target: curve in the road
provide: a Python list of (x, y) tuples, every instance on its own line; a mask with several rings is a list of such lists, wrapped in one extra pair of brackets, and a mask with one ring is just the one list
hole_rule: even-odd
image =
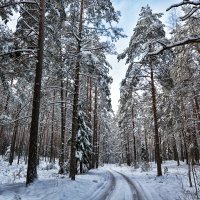
[(94, 192), (92, 196), (90, 196), (89, 200), (108, 200), (114, 189), (116, 184), (116, 180), (113, 174), (109, 171), (107, 171), (107, 175), (105, 180), (103, 184), (98, 188), (98, 190)]
[(146, 195), (141, 193), (142, 189), (140, 188), (139, 190), (137, 187), (134, 183), (129, 177), (122, 173), (112, 169), (109, 169), (106, 173), (108, 174), (107, 175), (103, 184), (101, 184), (97, 190), (93, 193), (94, 194), (87, 199), (94, 200), (147, 200), (147, 198), (143, 195)]
[(132, 192), (133, 196), (133, 200), (144, 200), (144, 199), (143, 195), (139, 192), (137, 188), (133, 182), (133, 181), (130, 180), (130, 178), (123, 174), (119, 172), (114, 170), (115, 172), (119, 174), (125, 179), (129, 186)]

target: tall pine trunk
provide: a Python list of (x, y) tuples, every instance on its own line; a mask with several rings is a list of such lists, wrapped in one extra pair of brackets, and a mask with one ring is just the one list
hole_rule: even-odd
[(28, 163), (27, 176), (26, 181), (26, 185), (28, 185), (34, 181), (37, 177), (37, 147), (38, 131), (39, 123), (40, 103), (41, 86), (42, 74), (43, 61), (44, 37), (44, 31), (45, 11), (45, 0), (40, 0), (39, 7), (40, 8), (39, 13), (39, 28), (38, 43), (37, 60), (35, 76), (34, 88), (33, 97), (32, 112), (32, 116), (30, 132), (29, 146)]
[(131, 156), (130, 152), (130, 148), (129, 141), (130, 140), (129, 136), (129, 132), (128, 129), (126, 133), (125, 129), (124, 127), (124, 133), (126, 136), (126, 155), (127, 165), (130, 166), (131, 165), (131, 161), (130, 154)]
[(92, 167), (94, 168), (98, 168), (98, 148), (97, 144), (98, 140), (97, 142), (98, 138), (98, 126), (97, 111), (97, 86), (95, 86), (95, 92), (94, 107), (94, 118), (93, 116), (94, 121), (93, 136), (93, 152)]
[(80, 62), (78, 56), (80, 54), (81, 50), (81, 41), (82, 35), (83, 17), (83, 10), (84, 0), (81, 0), (80, 8), (80, 12), (79, 31), (79, 38), (77, 39), (78, 43), (77, 48), (77, 60), (75, 68), (75, 72), (74, 91), (73, 108), (72, 127), (71, 145), (70, 164), (70, 176), (71, 180), (75, 180), (76, 168), (76, 140), (78, 128), (78, 109), (79, 93), (80, 77), (79, 79), (80, 67)]
[(135, 130), (134, 115), (134, 109), (132, 105), (132, 121), (133, 135), (133, 142), (134, 156), (133, 158), (134, 164), (135, 167), (137, 163), (137, 158), (136, 147), (136, 143)]
[(157, 165), (157, 176), (162, 176), (161, 162), (160, 151), (160, 144), (159, 140), (158, 125), (157, 114), (156, 97), (154, 81), (154, 74), (152, 66), (150, 66), (151, 70), (151, 84), (152, 100), (152, 105), (153, 111), (154, 123), (155, 145), (154, 143), (155, 147), (155, 157)]
[[(194, 119), (196, 118), (196, 120), (194, 120), (194, 123), (195, 124), (196, 124), (196, 127), (194, 127), (194, 129), (192, 133), (192, 140), (194, 144), (195, 148), (195, 160), (198, 164), (199, 162), (199, 147), (198, 143), (197, 136), (198, 135), (200, 134), (200, 125), (198, 115), (198, 109), (196, 105), (198, 105), (198, 102), (196, 102), (197, 100), (195, 102), (195, 97), (194, 99), (194, 103), (192, 100), (193, 113), (193, 117)], [(195, 122), (195, 121), (197, 121), (196, 123)]]
[(19, 122), (18, 124), (18, 119), (17, 119), (20, 113), (21, 104), (19, 104), (17, 110), (17, 114), (16, 119), (17, 121), (15, 123), (13, 132), (11, 146), (10, 151), (9, 164), (12, 165), (14, 157), (16, 142), (16, 140), (18, 132), (18, 128)]
[(186, 132), (185, 127), (184, 129), (185, 123), (187, 119), (185, 112), (186, 112), (185, 109), (184, 102), (183, 104), (183, 100), (181, 97), (181, 110), (183, 114), (183, 118), (182, 125), (183, 129), (182, 127), (182, 133), (184, 145), (185, 152), (186, 164), (189, 164), (189, 159), (188, 148), (188, 144)]
[(177, 161), (177, 166), (181, 165), (180, 164), (178, 152), (177, 148), (176, 141), (174, 134), (173, 133), (172, 138), (173, 142), (172, 140), (173, 145), (172, 145), (174, 156), (174, 160)]
[(64, 87), (63, 80), (61, 80), (61, 92), (60, 90), (61, 94), (61, 146), (60, 153), (59, 162), (60, 170), (59, 168), (59, 173), (62, 174), (64, 173), (64, 152), (65, 148), (64, 150), (65, 144), (65, 110), (64, 95)]
[(64, 78), (65, 78), (63, 74), (64, 66), (62, 48), (62, 44), (61, 42), (62, 38), (62, 34), (61, 32), (63, 23), (66, 19), (66, 15), (64, 7), (63, 1), (60, 1), (59, 4), (60, 8), (59, 9), (60, 18), (59, 22), (59, 26), (60, 32), (58, 33), (59, 35), (59, 53), (58, 60), (60, 67), (61, 71), (61, 75), (60, 80), (61, 78), (60, 85), (60, 94), (61, 102), (60, 106), (61, 112), (61, 138), (59, 161), (59, 167), (60, 165), (59, 173), (62, 174), (64, 173), (64, 169), (65, 151), (65, 133), (66, 127), (65, 129), (66, 123), (66, 112), (65, 93)]
[(54, 120), (55, 106), (55, 94), (56, 94), (54, 89), (53, 96), (53, 100), (52, 115), (51, 130), (51, 135), (50, 150), (50, 162), (53, 162), (54, 146)]
[(179, 135), (180, 141), (180, 154), (181, 152), (180, 159), (183, 163), (184, 161), (184, 154), (183, 147), (183, 143), (182, 139), (183, 141), (182, 136), (180, 131)]
[[(92, 112), (92, 78), (90, 77), (88, 77), (88, 91), (89, 89), (88, 94), (88, 113), (89, 121), (92, 122), (92, 114), (91, 116)], [(89, 163), (89, 168), (90, 170), (93, 166), (92, 165), (92, 154), (90, 154), (89, 157), (90, 162)], [(90, 136), (89, 141), (92, 145), (92, 137), (91, 138)], [(92, 123), (90, 123), (89, 126), (92, 131)]]
[[(5, 139), (4, 130), (5, 132), (4, 126), (1, 126), (0, 131), (0, 154), (3, 156), (5, 153), (6, 152)], [(5, 113), (7, 113), (9, 101), (10, 99), (10, 93), (8, 93), (6, 100), (6, 102), (3, 110), (4, 110)], [(1, 75), (4, 76), (4, 75), (5, 74)], [(1, 74), (1, 70), (0, 72)], [(12, 86), (12, 83), (11, 84)]]

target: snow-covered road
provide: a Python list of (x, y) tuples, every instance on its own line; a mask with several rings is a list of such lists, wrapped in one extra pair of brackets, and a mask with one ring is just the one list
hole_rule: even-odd
[(136, 189), (130, 180), (123, 174), (113, 170), (109, 173), (111, 173), (115, 180), (115, 186), (113, 190), (110, 195), (109, 195), (107, 199), (110, 200), (140, 200), (139, 196), (138, 198), (138, 193)]
[(97, 169), (90, 170), (88, 173), (76, 176), (76, 181), (71, 181), (68, 177), (68, 175), (58, 175), (58, 167), (50, 170), (45, 170), (45, 162), (43, 167), (38, 168), (38, 175), (39, 179), (29, 187), (25, 187), (26, 170), (25, 166), (19, 177), (14, 175), (23, 167), (18, 165), (11, 166), (0, 162), (0, 200), (134, 200), (169, 200), (180, 199), (183, 197), (182, 189), (179, 182), (184, 183), (184, 187), (189, 190), (187, 179), (187, 166), (184, 165), (177, 167), (175, 161), (164, 164), (169, 168), (169, 172), (161, 177), (156, 177), (156, 164), (151, 169), (151, 171), (145, 172), (141, 172), (141, 169), (135, 169), (132, 167), (112, 165), (106, 165)]
[(64, 179), (38, 181), (28, 188), (27, 189), (23, 183), (11, 184), (5, 184), (0, 187), (0, 200), (22, 199), (31, 200), (48, 200), (46, 199), (65, 200), (69, 199), (72, 200), (108, 200), (145, 200), (142, 196), (142, 192), (137, 190), (134, 184), (131, 179), (122, 173), (109, 168), (91, 171), (87, 175), (83, 175), (74, 182), (64, 178)]
[(106, 172), (107, 174), (107, 178), (105, 182), (99, 187), (97, 191), (95, 191), (91, 197), (88, 199), (93, 200), (145, 200), (144, 195), (143, 197), (144, 191), (138, 190), (131, 179), (124, 174), (114, 170), (110, 169)]

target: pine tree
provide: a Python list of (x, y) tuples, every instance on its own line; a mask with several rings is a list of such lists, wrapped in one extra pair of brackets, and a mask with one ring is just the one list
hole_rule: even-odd
[(130, 41), (129, 46), (123, 53), (118, 56), (119, 60), (127, 57), (126, 61), (129, 65), (129, 70), (131, 71), (133, 80), (134, 80), (133, 85), (135, 87), (137, 86), (138, 88), (142, 86), (142, 84), (145, 88), (144, 83), (148, 81), (147, 77), (150, 77), (150, 84), (152, 100), (152, 107), (154, 123), (155, 147), (155, 154), (157, 165), (157, 175), (160, 176), (162, 175), (161, 166), (160, 148), (159, 141), (158, 124), (156, 95), (155, 82), (155, 72), (158, 65), (159, 67), (159, 58), (155, 58), (147, 54), (152, 51), (157, 47), (156, 40), (165, 40), (164, 26), (159, 19), (163, 14), (153, 14), (148, 4), (146, 7), (142, 7), (140, 14), (140, 17), (138, 21), (136, 26), (133, 31), (133, 34)]
[(83, 107), (80, 105), (78, 116), (78, 130), (77, 139), (77, 143), (76, 148), (77, 146), (76, 157), (77, 159), (80, 163), (80, 173), (82, 173), (90, 169), (91, 163), (90, 159), (92, 152), (92, 145), (90, 141), (91, 141), (92, 135), (92, 131), (90, 127), (91, 127), (89, 119), (85, 112), (83, 111)]
[(38, 142), (37, 144), (38, 134), (39, 122), (40, 102), (41, 86), (42, 74), (43, 58), (44, 38), (44, 30), (45, 10), (45, 1), (41, 0), (39, 6), (40, 4), (39, 19), (39, 28), (38, 43), (38, 47), (39, 49), (37, 53), (38, 63), (37, 61), (36, 69), (35, 80), (33, 97), (32, 114), (32, 118), (30, 131), (29, 152), (28, 162), (27, 177), (26, 184), (28, 185), (34, 181), (37, 177), (37, 148)]

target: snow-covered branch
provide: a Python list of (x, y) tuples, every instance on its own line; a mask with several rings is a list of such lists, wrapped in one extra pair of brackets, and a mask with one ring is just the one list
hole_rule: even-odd
[(81, 37), (80, 39), (78, 36), (74, 31), (73, 29), (73, 34), (75, 37), (77, 41), (81, 41)]
[(196, 6), (200, 6), (200, 1), (192, 1), (188, 0), (184, 0), (180, 3), (174, 4), (170, 6), (170, 7), (165, 10), (167, 11), (171, 10), (170, 9), (178, 7), (189, 4), (192, 5)]
[[(58, 86), (48, 86), (45, 88), (44, 89), (48, 88), (46, 89), (62, 89), (72, 94), (74, 93), (71, 91)], [(59, 78), (59, 80), (60, 80), (60, 79)]]
[(149, 55), (157, 55), (165, 50), (170, 49), (175, 47), (184, 45), (192, 43), (199, 43), (200, 41), (200, 35), (196, 36), (198, 37), (188, 37), (182, 40), (168, 44), (165, 44), (158, 41), (158, 43), (159, 43), (163, 46), (157, 50), (153, 52), (150, 52)]
[[(39, 23), (38, 19), (35, 18), (28, 10), (21, 6), (20, 7), (23, 11), (24, 9), (24, 13), (25, 12), (29, 15), (30, 15), (32, 19), (33, 19), (38, 23)], [(25, 22), (25, 21), (24, 20), (24, 22)], [(27, 23), (26, 22), (26, 24), (27, 24)], [(29, 28), (30, 28), (30, 27), (29, 26)]]
[(197, 1), (183, 0), (183, 2), (176, 4), (171, 5), (170, 7), (166, 9), (168, 11), (173, 8), (179, 7), (185, 5), (189, 5), (187, 4), (192, 5), (193, 5), (189, 12), (187, 14), (182, 17), (179, 18), (184, 21), (185, 20), (192, 16), (199, 8), (200, 10), (200, 2), (199, 0)]
[(183, 21), (187, 19), (193, 15), (199, 8), (200, 7), (193, 7), (187, 14), (179, 18)]
[(34, 1), (18, 1), (16, 2), (10, 2), (3, 5), (0, 5), (0, 9), (7, 7), (16, 5), (26, 3), (39, 5)]
[[(174, 47), (180, 46), (192, 43), (199, 43), (200, 41), (200, 35), (196, 35), (198, 36), (191, 36), (179, 41), (170, 43), (171, 44), (166, 44), (160, 41), (157, 41), (158, 43), (162, 45), (162, 47), (153, 52), (150, 52), (149, 55), (157, 55), (165, 50), (170, 49)], [(170, 6), (170, 7), (166, 9), (168, 11), (173, 8), (179, 7), (185, 5), (193, 5), (193, 6), (189, 12), (180, 19), (185, 20), (192, 16), (199, 8), (200, 10), (200, 0), (196, 1), (184, 0), (180, 3), (174, 4)]]
[(6, 125), (13, 124), (18, 121), (29, 118), (33, 117), (30, 115), (29, 116), (25, 116), (14, 120), (6, 123), (0, 124), (0, 126), (5, 126)]
[(97, 47), (88, 49), (82, 49), (82, 51), (89, 51), (102, 50), (110, 47), (108, 46), (99, 46), (101, 47)]
[(0, 57), (3, 56), (16, 53), (23, 52), (32, 52), (33, 53), (37, 51), (38, 50), (28, 49), (17, 49), (19, 50), (15, 50), (4, 53), (0, 54)]
[(92, 78), (93, 79), (97, 79), (98, 77), (97, 76), (95, 77), (94, 75), (88, 74), (79, 73), (79, 75), (80, 75)]
[(29, 34), (32, 32), (34, 32), (38, 37), (39, 33), (35, 30), (23, 19), (22, 18), (23, 21), (26, 25), (31, 31)]

